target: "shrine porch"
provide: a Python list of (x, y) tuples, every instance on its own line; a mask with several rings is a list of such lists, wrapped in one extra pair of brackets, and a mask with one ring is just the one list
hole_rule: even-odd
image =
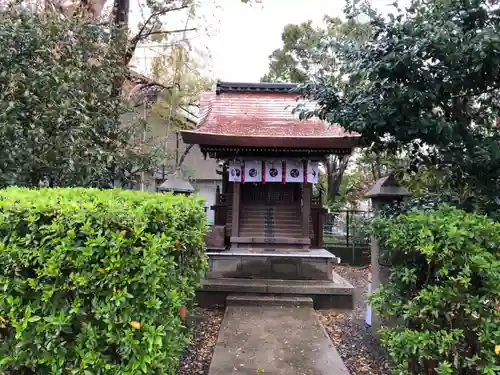
[(212, 305), (226, 305), (226, 299), (236, 294), (242, 294), (257, 296), (269, 296), (308, 297), (314, 301), (315, 308), (330, 308), (351, 309), (353, 305), (353, 295), (354, 289), (351, 284), (333, 271), (333, 264), (339, 263), (340, 259), (323, 249), (312, 249), (307, 252), (277, 250), (235, 249), (230, 251), (216, 252), (209, 252), (209, 270), (207, 276), (197, 294), (198, 303), (203, 306)]
[(207, 276), (208, 279), (228, 278), (259, 279), (300, 280), (334, 280), (332, 264), (340, 263), (340, 259), (326, 250), (322, 249), (312, 249), (307, 252), (284, 248), (275, 249), (267, 248), (238, 248), (227, 251), (207, 253), (209, 260), (209, 270)]
[(332, 308), (351, 309), (353, 305), (353, 287), (339, 275), (333, 271), (333, 265), (340, 263), (340, 259), (325, 249), (317, 249), (299, 250), (292, 248), (277, 248), (250, 247), (246, 248), (238, 248), (217, 252), (208, 252), (209, 264), (209, 270), (201, 288), (197, 292), (198, 303), (203, 306), (212, 305), (225, 305), (227, 296), (241, 293), (272, 296), (277, 295), (281, 296), (306, 297), (312, 298), (315, 308)]

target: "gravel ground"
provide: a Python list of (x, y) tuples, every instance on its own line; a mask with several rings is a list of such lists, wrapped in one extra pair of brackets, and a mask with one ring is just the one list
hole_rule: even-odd
[[(356, 288), (355, 297), (355, 307), (353, 311), (344, 311), (324, 310), (320, 311), (320, 317), (335, 346), (342, 358), (351, 375), (391, 375), (389, 362), (383, 350), (367, 328), (365, 322), (365, 312), (366, 306), (364, 300), (369, 278), (369, 269), (344, 266), (335, 266), (335, 271), (350, 282)], [(218, 336), (224, 313), (223, 308), (214, 308), (206, 309), (196, 308), (192, 314), (193, 318), (194, 335), (192, 344), (185, 349), (177, 375), (207, 375)]]
[(360, 268), (344, 266), (335, 266), (335, 272), (346, 279), (356, 288), (355, 297), (355, 305), (354, 310), (349, 312), (341, 311), (324, 310), (320, 311), (320, 317), (335, 346), (342, 358), (351, 375), (390, 375), (391, 373), (389, 362), (384, 352), (380, 347), (377, 341), (366, 327), (365, 318), (366, 305), (364, 301), (368, 283), (370, 270), (367, 268)]
[(193, 318), (194, 333), (192, 343), (186, 349), (182, 357), (179, 369), (177, 375), (207, 375), (208, 373), (213, 353), (217, 340), (219, 331), (224, 314), (223, 308), (210, 308), (208, 309), (196, 308), (192, 314)]

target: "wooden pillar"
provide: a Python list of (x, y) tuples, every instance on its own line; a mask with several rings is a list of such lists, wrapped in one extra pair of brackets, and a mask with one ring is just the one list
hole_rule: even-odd
[(239, 219), (240, 215), (241, 189), (241, 183), (237, 182), (233, 182), (232, 203), (232, 212), (231, 235), (233, 237), (239, 237)]
[(311, 212), (312, 187), (312, 184), (304, 183), (302, 187), (303, 187), (302, 192), (303, 190), (302, 197), (302, 235), (305, 239), (310, 237), (309, 232), (309, 227)]
[(223, 194), (227, 194), (228, 190), (229, 179), (228, 170), (226, 166), (224, 166), (222, 172), (222, 183), (221, 181), (222, 187), (222, 192)]

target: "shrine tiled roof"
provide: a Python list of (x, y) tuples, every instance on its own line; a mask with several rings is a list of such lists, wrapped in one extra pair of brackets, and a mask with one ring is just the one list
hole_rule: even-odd
[(293, 114), (293, 110), (299, 103), (310, 109), (314, 104), (300, 99), (300, 93), (296, 92), (297, 84), (245, 83), (219, 82), (215, 91), (204, 93), (201, 98), (199, 122), (195, 130), (183, 132), (183, 138), (186, 143), (195, 143), (208, 145), (227, 146), (293, 147), (295, 143), (299, 147), (354, 147), (360, 139), (358, 134), (347, 133), (341, 126), (328, 124), (324, 121), (317, 118), (300, 120), (297, 113)]

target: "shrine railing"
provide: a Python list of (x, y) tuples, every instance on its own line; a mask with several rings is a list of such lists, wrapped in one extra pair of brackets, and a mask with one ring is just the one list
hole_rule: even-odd
[(336, 210), (325, 215), (323, 231), (324, 241), (324, 247), (342, 259), (342, 262), (348, 263), (354, 265), (366, 265), (370, 263), (370, 244), (369, 221), (373, 215), (372, 211), (352, 210)]

